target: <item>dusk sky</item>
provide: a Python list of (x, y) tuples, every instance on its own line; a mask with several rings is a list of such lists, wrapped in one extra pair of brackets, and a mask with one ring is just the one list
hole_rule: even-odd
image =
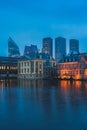
[(7, 55), (7, 43), (9, 36), (17, 43), (20, 49), (22, 55), (25, 45), (36, 44), (37, 44), (39, 49), (40, 48), (42, 47), (42, 38), (47, 37), (51, 37), (54, 39), (59, 36), (65, 37), (67, 40), (67, 53), (69, 49), (68, 47), (69, 45), (69, 39), (71, 38), (75, 38), (79, 40), (80, 44), (80, 51), (83, 52), (87, 52), (87, 1), (85, 0), (77, 0), (79, 1), (73, 0), (26, 0), (0, 0), (0, 49), (0, 55)]

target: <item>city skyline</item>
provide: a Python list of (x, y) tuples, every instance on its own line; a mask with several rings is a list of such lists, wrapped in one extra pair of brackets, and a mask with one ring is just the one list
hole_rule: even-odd
[[(62, 1), (53, 0), (49, 1), (43, 0), (45, 1), (38, 0), (38, 2), (25, 0), (17, 1), (18, 0), (13, 1), (9, 0), (8, 1), (4, 0), (0, 2), (0, 15), (1, 19), (0, 24), (0, 35), (1, 33), (0, 42), (1, 48), (0, 55), (7, 55), (7, 40), (10, 35), (18, 45), (19, 47), (21, 46), (20, 50), (21, 54), (22, 54), (24, 47), (27, 43), (27, 45), (34, 44), (38, 44), (38, 48), (42, 48), (42, 39), (45, 37), (51, 37), (54, 39), (59, 36), (65, 37), (67, 40), (67, 52), (69, 52), (69, 48), (68, 45), (69, 39), (78, 39), (80, 43), (80, 50), (81, 52), (85, 52), (87, 51), (86, 46), (87, 48), (87, 19), (86, 15), (87, 9), (86, 10), (87, 3), (85, 0), (81, 0), (78, 2), (74, 0), (73, 1), (65, 0), (67, 1), (61, 0)], [(84, 45), (85, 43), (85, 47), (84, 49)]]

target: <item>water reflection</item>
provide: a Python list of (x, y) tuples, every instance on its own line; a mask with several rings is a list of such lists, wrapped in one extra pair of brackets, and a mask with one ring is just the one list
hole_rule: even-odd
[[(39, 129), (46, 130), (50, 129), (51, 130), (61, 130), (65, 129), (69, 130), (80, 129), (87, 129), (87, 82), (75, 81), (59, 81), (39, 80), (15, 80), (8, 79), (10, 80), (1, 80), (0, 83), (0, 130), (5, 129), (13, 130), (17, 129), (34, 130)], [(2, 89), (3, 87), (3, 91), (2, 93)]]
[(0, 81), (0, 87), (16, 87), (18, 84), (18, 80), (16, 79), (3, 79), (1, 80)]
[(43, 80), (32, 80), (24, 79), (19, 79), (18, 81), (18, 85), (21, 87), (25, 87), (23, 88), (30, 87), (43, 87)]

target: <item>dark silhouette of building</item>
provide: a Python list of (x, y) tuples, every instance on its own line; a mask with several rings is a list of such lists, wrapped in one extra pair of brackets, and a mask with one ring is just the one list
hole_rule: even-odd
[(59, 37), (55, 38), (55, 58), (58, 63), (63, 57), (64, 56), (66, 55), (66, 39), (62, 37)]
[(53, 42), (52, 38), (48, 37), (49, 38), (44, 38), (43, 41), (43, 45), (42, 52), (44, 53), (48, 53), (52, 58), (53, 54)]
[(8, 42), (8, 56), (11, 57), (19, 57), (20, 55), (19, 48), (15, 42), (13, 41), (11, 37), (9, 37)]
[(36, 53), (34, 54), (38, 53), (38, 50), (37, 45), (33, 45), (29, 46), (25, 46), (24, 51), (24, 55), (32, 54)]
[(70, 39), (70, 54), (74, 54), (79, 53), (79, 40), (74, 39)]

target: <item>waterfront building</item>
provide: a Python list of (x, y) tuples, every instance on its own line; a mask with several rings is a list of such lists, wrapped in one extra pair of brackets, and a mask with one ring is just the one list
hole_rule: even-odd
[(35, 55), (37, 56), (33, 55), (35, 57), (31, 57), (33, 58), (27, 56), (26, 58), (26, 56), (21, 59), (18, 63), (18, 76), (19, 78), (36, 79), (52, 78), (54, 77), (56, 70), (56, 61), (49, 56), (49, 54), (39, 53), (41, 54)]
[(38, 79), (43, 78), (43, 66), (44, 60), (38, 59), (32, 59), (28, 60), (29, 59), (25, 60), (22, 60), (18, 62), (18, 69), (19, 67), (18, 72), (18, 77), (21, 78), (35, 79)]
[(25, 46), (24, 51), (24, 55), (34, 54), (35, 52), (35, 54), (39, 52), (38, 51), (37, 45), (33, 45), (29, 46)]
[(43, 39), (43, 44), (42, 53), (48, 53), (52, 58), (53, 56), (53, 42), (52, 38), (48, 37)]
[(4, 78), (8, 77), (6, 78), (13, 77), (11, 78), (16, 77), (17, 77), (18, 69), (17, 65), (19, 58), (11, 57), (0, 57), (0, 78)]
[(13, 41), (11, 37), (9, 37), (8, 42), (8, 56), (11, 57), (19, 57), (20, 55), (19, 48), (17, 44)]
[(61, 61), (57, 66), (57, 77), (60, 79), (69, 79), (80, 80), (84, 79), (87, 80), (87, 54), (81, 54), (77, 55), (72, 55), (64, 57)]
[(62, 37), (59, 37), (55, 38), (55, 58), (57, 62), (58, 64), (62, 58), (66, 55), (66, 39)]
[(79, 40), (75, 39), (70, 39), (70, 54), (78, 54), (79, 52)]

